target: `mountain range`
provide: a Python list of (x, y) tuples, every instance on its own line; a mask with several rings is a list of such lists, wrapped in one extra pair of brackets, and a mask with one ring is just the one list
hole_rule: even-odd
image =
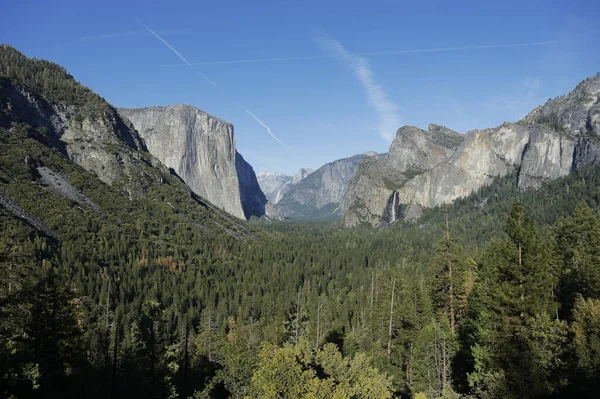
[(343, 203), (350, 181), (358, 169), (360, 163), (363, 159), (375, 156), (376, 152), (369, 152), (341, 159), (328, 163), (301, 179), (291, 183), (274, 206), (280, 218), (303, 220), (333, 220), (341, 218), (343, 211)]
[(257, 175), (259, 185), (268, 200), (273, 204), (277, 204), (282, 198), (285, 193), (293, 186), (312, 173), (314, 171), (309, 168), (301, 168), (295, 176), (289, 176), (282, 173), (262, 172)]
[(535, 189), (544, 182), (563, 176), (587, 163), (593, 163), (598, 160), (600, 127), (600, 74), (582, 81), (572, 92), (549, 101), (529, 113), (524, 119), (516, 123), (505, 123), (498, 127), (482, 130), (472, 130), (463, 136), (441, 126), (431, 125), (427, 131), (408, 126), (400, 128), (387, 154), (377, 158), (363, 161), (349, 186), (345, 202), (344, 225), (349, 227), (364, 224), (374, 226), (392, 223), (401, 218), (418, 218), (423, 209), (449, 204), (457, 198), (467, 196), (479, 188), (490, 183), (496, 177), (501, 177), (513, 172), (517, 173), (519, 190)]
[(494, 178), (516, 173), (519, 190), (535, 189), (544, 182), (563, 176), (585, 164), (596, 162), (599, 156), (600, 114), (600, 75), (586, 79), (568, 94), (550, 100), (533, 110), (521, 121), (483, 130), (473, 130), (463, 135), (443, 126), (432, 124), (425, 130), (410, 125), (399, 128), (387, 154), (369, 152), (331, 162), (316, 170), (302, 169), (294, 177), (267, 171), (256, 176), (253, 169), (235, 149), (234, 125), (189, 105), (156, 106), (133, 109), (117, 109), (74, 79), (64, 68), (47, 61), (27, 58), (12, 47), (4, 45), (0, 47), (0, 127), (11, 131), (23, 124), (33, 128), (38, 140), (124, 195), (131, 201), (144, 197), (153, 185), (166, 181), (165, 173), (176, 177), (183, 186), (213, 210), (226, 217), (223, 212), (241, 219), (265, 216), (282, 219), (341, 219), (346, 227), (362, 225), (374, 226), (389, 225), (401, 219), (417, 219), (424, 209), (445, 205), (491, 183)]
[(166, 166), (156, 157), (149, 153), (145, 141), (130, 122), (101, 97), (79, 83), (61, 67), (51, 62), (28, 58), (11, 47), (4, 45), (0, 47), (0, 137), (2, 141), (2, 153), (0, 165), (0, 210), (24, 222), (43, 234), (56, 240), (72, 236), (75, 225), (94, 230), (113, 229), (132, 223), (137, 224), (139, 232), (147, 229), (151, 221), (159, 216), (171, 221), (163, 234), (178, 229), (209, 235), (224, 234), (240, 240), (250, 236), (247, 227), (238, 219), (194, 192), (173, 169)]

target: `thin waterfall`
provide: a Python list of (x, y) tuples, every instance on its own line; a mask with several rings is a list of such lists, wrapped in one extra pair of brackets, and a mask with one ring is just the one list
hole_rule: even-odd
[(383, 215), (383, 221), (388, 224), (392, 223), (399, 219), (404, 217), (404, 205), (400, 201), (400, 194), (398, 191), (394, 191), (390, 196), (387, 201), (385, 211)]

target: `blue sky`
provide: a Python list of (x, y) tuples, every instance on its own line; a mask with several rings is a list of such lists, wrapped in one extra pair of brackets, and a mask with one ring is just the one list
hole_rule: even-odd
[(0, 17), (0, 42), (12, 45), (27, 55), (51, 60), (63, 65), (77, 79), (120, 108), (188, 103), (234, 124), (238, 149), (258, 172), (267, 170), (292, 174), (300, 167), (316, 168), (329, 161), (371, 150), (386, 152), (397, 128), (405, 124), (426, 128), (429, 123), (443, 124), (462, 133), (474, 128), (493, 127), (505, 121), (516, 121), (537, 105), (571, 90), (579, 81), (600, 71), (600, 37), (598, 25), (600, 6), (597, 1), (427, 1), (233, 1), (164, 1), (157, 5), (150, 1), (62, 1), (4, 0)]

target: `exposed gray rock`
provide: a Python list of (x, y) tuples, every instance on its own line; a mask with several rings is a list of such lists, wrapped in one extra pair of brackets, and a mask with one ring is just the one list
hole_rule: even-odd
[(189, 105), (174, 105), (170, 106), (152, 107), (136, 109), (119, 109), (120, 114), (131, 121), (144, 140), (150, 152), (179, 175), (193, 191), (227, 212), (239, 218), (245, 218), (252, 215), (259, 216), (264, 213), (265, 198), (261, 191), (251, 166), (236, 152), (233, 125)]
[(265, 214), (265, 207), (267, 203), (267, 199), (260, 187), (253, 169), (251, 165), (245, 161), (243, 157), (236, 151), (236, 167), (239, 183), (242, 206), (246, 220), (253, 216), (259, 217)]
[(588, 135), (594, 137), (600, 137), (600, 105), (598, 101), (598, 96), (600, 92), (600, 73), (591, 78), (586, 79), (579, 84), (574, 90), (567, 94), (548, 101), (542, 106), (539, 106), (527, 115), (522, 122), (528, 125), (542, 124), (549, 128), (558, 132), (565, 132), (575, 136)]
[(15, 201), (10, 198), (4, 189), (0, 186), (0, 206), (14, 216), (26, 222), (39, 231), (43, 233), (47, 236), (55, 239), (59, 238), (57, 233), (49, 228), (44, 221), (33, 216), (24, 209)]
[[(347, 194), (344, 200), (344, 210), (343, 218), (345, 226), (354, 226), (362, 224), (374, 225), (393, 222), (392, 216), (400, 216), (400, 212), (386, 212), (389, 203), (394, 203), (393, 193), (403, 187), (406, 182), (448, 160), (465, 137), (443, 126), (431, 124), (427, 131), (411, 126), (405, 126), (399, 129), (390, 147), (390, 151), (386, 154), (363, 160), (356, 174), (350, 183)], [(396, 202), (393, 209), (399, 210), (400, 203)]]
[(139, 195), (143, 192), (146, 180), (152, 177), (142, 174), (138, 166), (144, 162), (138, 150), (147, 150), (143, 142), (129, 121), (122, 119), (113, 107), (105, 103), (105, 111), (101, 113), (86, 112), (81, 106), (52, 102), (40, 94), (9, 79), (0, 79), (0, 107), (3, 111), (0, 120), (0, 125), (7, 128), (13, 123), (25, 123), (35, 128), (44, 129), (49, 145), (57, 149), (85, 169), (96, 174), (100, 180), (121, 190), (131, 197)]
[(312, 173), (314, 171), (309, 168), (301, 168), (295, 176), (288, 176), (282, 173), (264, 172), (258, 173), (257, 178), (260, 186), (269, 201), (273, 204), (277, 204), (282, 199), (284, 194), (294, 185), (298, 183)]
[(362, 159), (375, 156), (374, 151), (339, 160), (326, 164), (294, 185), (284, 194), (282, 199), (277, 203), (276, 207), (282, 217), (298, 219), (337, 218), (341, 217), (343, 206), (343, 199), (345, 195), (350, 181), (355, 174)]
[[(462, 141), (455, 135), (434, 125), (428, 129), (436, 131), (424, 140), (418, 129), (409, 127), (400, 128), (387, 156), (379, 158), (375, 164), (363, 162), (349, 189), (347, 212), (343, 215), (345, 225), (352, 226), (363, 223), (375, 226), (384, 223), (392, 223), (399, 218), (413, 218), (419, 215), (422, 208), (439, 206), (468, 195), (482, 186), (488, 184), (497, 176), (503, 176), (512, 171), (518, 171), (518, 186), (520, 190), (539, 187), (543, 182), (566, 175), (573, 169), (590, 162), (596, 162), (600, 153), (598, 142), (600, 131), (600, 74), (583, 82), (569, 94), (547, 102), (533, 111), (520, 123), (507, 123), (492, 129), (469, 131)], [(401, 154), (400, 158), (389, 154)]]
[(40, 176), (40, 182), (41, 186), (48, 189), (58, 195), (82, 205), (91, 207), (97, 214), (103, 214), (102, 208), (94, 202), (79, 190), (70, 184), (70, 183), (66, 178), (46, 167), (38, 167), (37, 170)]
[(289, 188), (292, 183), (293, 177), (282, 173), (264, 172), (259, 172), (257, 177), (260, 187), (270, 203), (275, 204), (280, 201), (283, 195)]
[(292, 177), (291, 184), (294, 185), (298, 184), (299, 182), (307, 177), (312, 173), (314, 172), (314, 170), (310, 168), (300, 168), (297, 174)]

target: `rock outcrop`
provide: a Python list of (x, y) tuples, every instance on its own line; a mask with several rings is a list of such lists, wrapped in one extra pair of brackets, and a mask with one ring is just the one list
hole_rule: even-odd
[[(27, 57), (10, 46), (0, 44), (0, 128), (3, 156), (11, 160), (4, 165), (0, 179), (0, 212), (23, 220), (48, 236), (57, 238), (66, 232), (59, 214), (69, 218), (84, 214), (99, 218), (97, 224), (86, 218), (80, 220), (90, 226), (101, 226), (104, 222), (122, 224), (123, 212), (131, 212), (132, 206), (138, 206), (141, 213), (184, 223), (203, 234), (225, 234), (238, 240), (253, 239), (253, 234), (241, 222), (194, 193), (176, 174), (148, 152), (144, 142), (130, 122), (101, 97), (76, 81), (64, 68), (51, 62)], [(241, 157), (233, 159), (240, 165), (238, 180), (245, 186), (258, 185), (244, 170), (249, 167)], [(31, 201), (25, 203), (22, 199), (28, 192), (40, 203), (33, 207)], [(263, 193), (250, 192), (244, 202), (252, 202)], [(44, 210), (49, 204), (53, 211), (45, 217)]]
[(289, 176), (282, 173), (262, 172), (257, 175), (258, 182), (267, 199), (273, 204), (277, 204), (282, 199), (284, 194), (294, 185), (298, 183), (312, 173), (314, 171), (309, 168), (301, 168), (295, 176)]
[[(10, 129), (15, 124), (24, 123), (37, 129), (41, 132), (47, 143), (87, 170), (96, 174), (102, 182), (114, 186), (132, 198), (141, 194), (150, 176), (141, 172), (139, 165), (144, 162), (138, 151), (146, 150), (143, 142), (129, 121), (122, 119), (113, 107), (99, 97), (81, 103), (52, 99), (43, 95), (39, 91), (20, 83), (18, 79), (0, 78), (0, 126)], [(24, 64), (42, 62), (28, 59), (10, 47), (2, 47), (1, 51), (7, 52)], [(157, 166), (159, 161), (154, 160)]]
[(174, 105), (134, 109), (119, 109), (119, 113), (131, 122), (144, 140), (149, 152), (178, 174), (195, 193), (207, 199), (218, 207), (239, 218), (247, 218), (264, 214), (265, 205), (267, 201), (259, 186), (252, 168), (236, 150), (233, 125), (189, 105)]
[(0, 187), (0, 209), (4, 209), (15, 217), (24, 221), (47, 236), (55, 239), (59, 239), (58, 234), (49, 228), (44, 221), (32, 215), (24, 209), (15, 201), (10, 198), (2, 187)]
[(400, 218), (418, 217), (422, 208), (439, 206), (468, 195), (497, 178), (516, 170), (519, 190), (539, 187), (543, 182), (561, 177), (584, 164), (597, 161), (599, 156), (600, 112), (600, 74), (581, 82), (570, 94), (549, 101), (531, 112), (528, 116), (518, 123), (506, 123), (496, 128), (470, 131), (464, 137), (435, 126), (429, 128), (430, 135), (417, 133), (418, 129), (410, 127), (401, 128), (388, 153), (376, 159), (363, 161), (349, 188), (344, 224), (350, 226), (365, 224), (376, 226), (381, 224), (391, 223)]
[(326, 164), (309, 175), (296, 184), (292, 185), (288, 191), (284, 193), (282, 199), (275, 205), (281, 217), (296, 219), (337, 219), (342, 215), (343, 201), (350, 181), (355, 174), (362, 159), (377, 156), (374, 151), (339, 160)]
[(347, 227), (363, 224), (377, 225), (381, 223), (390, 223), (397, 218), (405, 215), (406, 209), (400, 210), (402, 202), (392, 198), (393, 193), (402, 188), (405, 184), (416, 176), (423, 174), (449, 159), (463, 140), (463, 136), (442, 126), (432, 124), (427, 131), (410, 126), (406, 126), (399, 129), (388, 153), (371, 158), (362, 161), (356, 174), (349, 184), (348, 191), (344, 201), (344, 223)]
[(54, 193), (73, 202), (82, 209), (81, 206), (90, 208), (99, 214), (103, 214), (103, 209), (82, 192), (73, 186), (71, 184), (69, 180), (60, 174), (47, 167), (37, 167), (37, 171), (40, 176), (40, 187), (48, 189)]
[(240, 195), (242, 207), (246, 219), (249, 219), (253, 216), (258, 217), (265, 216), (267, 200), (259, 185), (256, 175), (251, 165), (236, 151), (236, 167), (239, 185)]

